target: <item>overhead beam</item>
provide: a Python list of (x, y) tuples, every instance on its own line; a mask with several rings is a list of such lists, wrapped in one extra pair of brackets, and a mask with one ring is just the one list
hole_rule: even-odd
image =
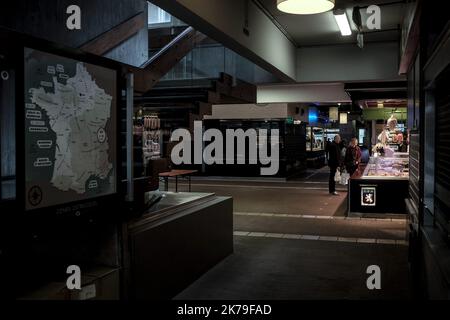
[(256, 64), (286, 82), (294, 83), (296, 78), (296, 47), (279, 29), (271, 20), (253, 1), (245, 0), (152, 0), (153, 3), (190, 25), (204, 33), (208, 36)]
[(407, 81), (389, 81), (387, 82), (365, 82), (345, 83), (345, 91), (389, 91), (402, 90), (407, 91)]
[(407, 99), (407, 94), (406, 90), (399, 90), (397, 91), (368, 92), (351, 92), (351, 97), (353, 101), (368, 100), (379, 100), (400, 99)]
[(127, 20), (115, 27), (105, 32), (94, 39), (81, 46), (80, 49), (87, 52), (101, 56), (105, 54), (138, 33), (146, 24), (146, 15), (142, 12)]
[(398, 42), (384, 42), (380, 43), (367, 43), (362, 50), (354, 44), (302, 47), (298, 49), (297, 64), (297, 82), (339, 82), (362, 81), (374, 81), (405, 80), (404, 76), (398, 75), (399, 59), (399, 46)]
[(350, 103), (351, 99), (345, 91), (343, 83), (316, 83), (312, 84), (299, 84), (289, 85), (285, 84), (279, 85), (270, 85), (258, 86), (257, 91), (257, 103), (339, 103), (337, 102), (345, 103)]

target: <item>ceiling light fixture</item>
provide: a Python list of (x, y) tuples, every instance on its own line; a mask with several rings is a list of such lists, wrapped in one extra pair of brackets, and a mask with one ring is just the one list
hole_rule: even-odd
[(353, 33), (352, 32), (348, 18), (345, 10), (335, 10), (333, 13), (338, 26), (341, 32), (342, 36), (349, 36)]
[(293, 14), (305, 14), (303, 15), (312, 14), (316, 14), (325, 12), (330, 10), (334, 8), (335, 4), (335, 0), (277, 0), (277, 7), (280, 11)]

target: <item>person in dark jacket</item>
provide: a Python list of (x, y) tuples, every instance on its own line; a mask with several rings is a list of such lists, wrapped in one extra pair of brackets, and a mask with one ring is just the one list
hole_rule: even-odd
[(329, 145), (328, 149), (329, 155), (328, 166), (330, 167), (329, 186), (329, 193), (333, 195), (339, 195), (336, 191), (336, 187), (335, 176), (337, 170), (341, 165), (341, 150), (339, 146), (341, 139), (339, 135), (336, 135), (333, 142)]
[(344, 163), (347, 171), (350, 175), (351, 176), (355, 173), (358, 168), (361, 161), (362, 154), (360, 148), (359, 149), (357, 138), (352, 138), (350, 144), (346, 150)]
[(329, 139), (328, 138), (325, 142), (325, 146), (326, 160), (328, 164), (329, 155), (329, 151), (328, 150), (331, 143), (331, 140)]

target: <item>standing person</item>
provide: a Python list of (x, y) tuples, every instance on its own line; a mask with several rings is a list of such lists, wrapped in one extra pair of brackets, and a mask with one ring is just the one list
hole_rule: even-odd
[(340, 167), (341, 163), (341, 150), (339, 146), (339, 145), (341, 141), (340, 135), (336, 135), (333, 142), (329, 144), (328, 150), (329, 154), (328, 166), (330, 167), (329, 186), (329, 193), (333, 195), (339, 195), (336, 191), (336, 187), (335, 176), (338, 167)]
[(408, 152), (407, 137), (405, 133), (403, 133), (403, 138), (401, 144), (400, 144), (398, 152), (404, 153)]
[(325, 146), (326, 160), (328, 164), (329, 156), (329, 147), (331, 144), (331, 140), (328, 138), (325, 142)]
[(345, 159), (344, 161), (347, 172), (352, 176), (358, 168), (361, 161), (362, 154), (360, 148), (359, 149), (357, 138), (353, 137), (355, 138), (352, 138), (350, 143), (346, 151), (345, 155)]
[(341, 143), (340, 141), (339, 146), (341, 154), (341, 159), (344, 159), (345, 157), (346, 152), (347, 148), (347, 141), (343, 139), (341, 139)]

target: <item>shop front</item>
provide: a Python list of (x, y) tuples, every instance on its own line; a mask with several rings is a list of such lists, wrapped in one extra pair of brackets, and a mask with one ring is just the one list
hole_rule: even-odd
[(306, 129), (306, 147), (308, 166), (314, 168), (319, 168), (325, 165), (326, 154), (325, 153), (325, 138), (326, 138), (324, 129), (320, 127), (308, 126)]
[(349, 213), (366, 216), (384, 214), (407, 214), (405, 198), (407, 200), (409, 193), (409, 167), (408, 138), (403, 116), (403, 112), (392, 109), (380, 110), (368, 110), (364, 113), (367, 119), (372, 120), (372, 144), (371, 155), (368, 162), (360, 165), (359, 169), (351, 178), (349, 182)]

